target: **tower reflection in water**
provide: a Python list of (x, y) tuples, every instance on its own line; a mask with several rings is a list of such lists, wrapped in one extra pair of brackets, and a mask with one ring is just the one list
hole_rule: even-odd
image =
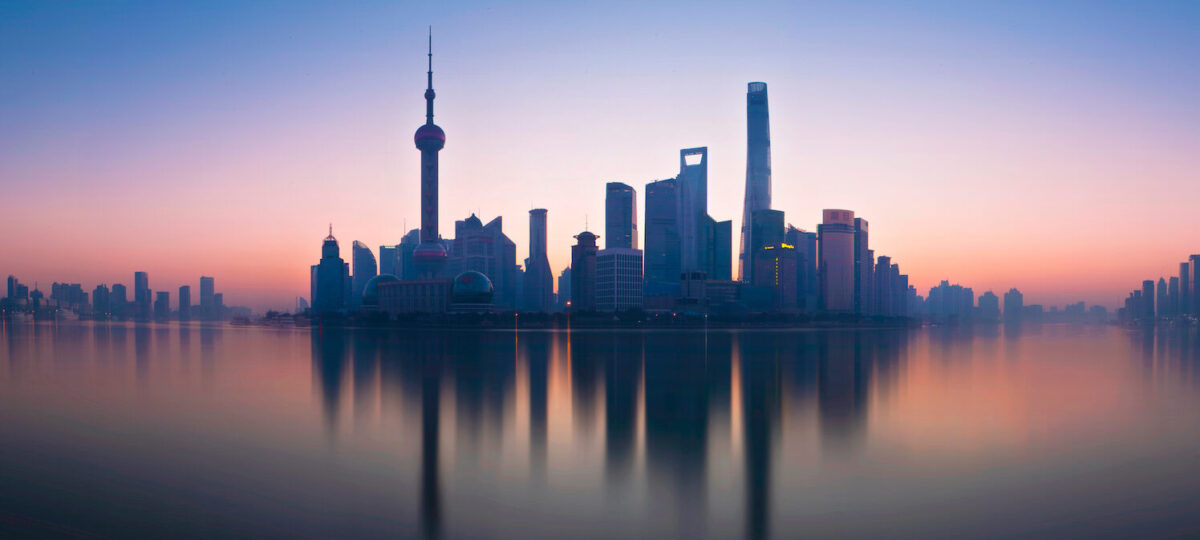
[[(313, 375), (330, 444), (336, 446), (342, 417), (366, 418), (375, 402), (420, 408), (420, 429), (410, 434), (420, 437), (419, 519), (424, 537), (441, 537), (456, 519), (471, 519), (472, 508), (447, 506), (447, 487), (456, 485), (455, 477), (490, 475), (495, 482), (541, 487), (551, 500), (557, 490), (566, 496), (599, 485), (612, 505), (641, 503), (650, 517), (641, 529), (686, 536), (710, 534), (710, 497), (740, 497), (744, 503), (725, 506), (742, 507), (744, 529), (727, 531), (757, 539), (769, 536), (773, 465), (782, 419), (815, 407), (822, 447), (837, 452), (852, 452), (863, 440), (872, 383), (886, 384), (906, 354), (907, 331), (751, 332), (454, 332), (400, 333), (363, 330), (326, 329), (312, 333)], [(729, 469), (728, 458), (733, 458), (732, 479), (710, 478), (711, 469)], [(528, 458), (508, 462), (498, 457), (516, 452)]]

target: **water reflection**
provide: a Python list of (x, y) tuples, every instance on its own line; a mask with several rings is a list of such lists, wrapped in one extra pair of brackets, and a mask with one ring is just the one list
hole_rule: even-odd
[[(655, 503), (657, 526), (684, 536), (703, 536), (708, 528), (711, 452), (715, 440), (738, 441), (720, 456), (735, 458), (740, 453), (745, 536), (762, 539), (769, 535), (773, 467), (784, 410), (784, 392), (797, 406), (815, 402), (822, 447), (834, 454), (851, 453), (864, 442), (871, 386), (887, 387), (906, 351), (908, 331), (644, 333), (640, 332), (423, 333), (419, 335), (328, 329), (312, 332), (312, 371), (330, 444), (342, 435), (339, 423), (349, 407), (357, 424), (365, 421), (375, 403), (419, 403), (420, 413), (420, 518), (425, 536), (436, 537), (443, 533), (442, 467), (451, 459), (457, 474), (479, 467), (504, 451), (506, 438), (514, 438), (527, 458), (527, 481), (545, 484), (555, 442), (585, 456), (593, 447), (602, 453), (602, 479), (614, 504), (633, 490), (646, 489), (645, 498)], [(646, 486), (632, 485), (639, 460), (643, 461)], [(573, 466), (580, 464), (578, 455), (563, 458)]]
[[(1162, 527), (1123, 532), (1188, 532), (1200, 525), (1200, 467), (1192, 458), (1200, 440), (1200, 346), (1195, 329), (1134, 329), (1057, 325), (891, 330), (628, 332), (403, 332), (339, 329), (285, 331), (198, 326), (99, 325), (3, 327), (0, 370), (0, 480), (0, 500), (13, 514), (59, 524), (59, 506), (72, 507), (70, 529), (102, 535), (133, 531), (161, 537), (182, 524), (212, 536), (249, 535), (556, 538), (581, 529), (586, 537), (839, 537), (920, 536), (1095, 534), (1128, 524), (1110, 516), (1140, 516)], [(207, 507), (211, 525), (198, 525), (185, 517), (137, 522), (135, 514), (186, 516), (192, 507)], [(36, 489), (50, 480), (84, 488)], [(1113, 493), (1138, 493), (1131, 503)]]

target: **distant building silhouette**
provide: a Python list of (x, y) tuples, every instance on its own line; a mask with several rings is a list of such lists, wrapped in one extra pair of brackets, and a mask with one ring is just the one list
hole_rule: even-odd
[(111, 289), (110, 303), (114, 319), (125, 320), (130, 316), (129, 309), (130, 311), (127, 289), (125, 285), (117, 283), (113, 285)]
[[(210, 321), (216, 320), (215, 295), (215, 280), (211, 277), (202, 276), (200, 279), (200, 302), (201, 320)], [(332, 237), (332, 228), (330, 228), (330, 237), (325, 240), (327, 241)], [(334, 244), (335, 252), (337, 247), (335, 239)]]
[(1161, 277), (1157, 283), (1156, 308), (1157, 317), (1164, 318), (1171, 316), (1170, 312), (1168, 296), (1167, 284), (1165, 279)]
[(185, 285), (178, 288), (178, 319), (181, 321), (191, 321), (191, 301), (190, 286)]
[(1180, 307), (1180, 281), (1178, 276), (1171, 276), (1169, 281), (1168, 290), (1169, 315), (1172, 317), (1176, 317), (1182, 314)]
[(1190, 314), (1200, 319), (1200, 286), (1197, 285), (1200, 284), (1200, 254), (1192, 254), (1189, 259), (1189, 265), (1191, 273), (1190, 280), (1191, 285), (1190, 294), (1190, 300), (1189, 305), (1191, 310)]
[(1141, 310), (1140, 315), (1143, 320), (1147, 321), (1151, 321), (1155, 319), (1155, 284), (1153, 280), (1144, 280), (1142, 284), (1141, 297)]
[(98, 320), (105, 320), (111, 318), (112, 314), (111, 303), (111, 295), (108, 287), (104, 284), (100, 284), (93, 290), (92, 297), (92, 312), (94, 317)]
[(823, 222), (818, 227), (819, 257), (820, 259), (819, 270), (821, 285), (821, 305), (824, 310), (834, 312), (854, 312), (854, 215), (852, 211), (837, 209), (825, 209), (823, 213)]
[(585, 231), (575, 236), (577, 243), (572, 247), (571, 282), (571, 311), (591, 311), (597, 309), (596, 300), (596, 257), (598, 250), (596, 242), (597, 236), (590, 232)]
[(854, 304), (856, 313), (867, 315), (871, 314), (873, 285), (872, 281), (875, 263), (873, 256), (868, 244), (868, 221), (856, 216), (854, 224)]
[(136, 312), (135, 317), (139, 320), (145, 321), (151, 319), (151, 298), (152, 294), (148, 284), (148, 273), (141, 271), (137, 271), (134, 276), (135, 292), (135, 302)]
[(1179, 287), (1180, 291), (1179, 300), (1179, 313), (1182, 315), (1188, 315), (1192, 313), (1192, 289), (1193, 283), (1191, 279), (1190, 267), (1188, 262), (1182, 262), (1179, 266)]
[(170, 309), (169, 292), (163, 291), (156, 292), (156, 296), (153, 309), (155, 320), (164, 321), (170, 319)]
[(1023, 296), (1018, 289), (1012, 287), (1004, 296), (1004, 305), (1003, 316), (1006, 322), (1019, 322), (1022, 317), (1024, 307), (1023, 302)]
[(999, 298), (991, 291), (987, 291), (979, 297), (978, 304), (978, 315), (977, 319), (984, 322), (995, 322), (1000, 320), (1001, 313), (1000, 309)]
[(746, 182), (739, 254), (738, 279), (747, 282), (752, 281), (755, 246), (761, 247), (768, 243), (753, 239), (753, 217), (756, 212), (771, 208), (771, 162), (767, 84), (762, 82), (750, 82), (747, 91), (747, 155)]

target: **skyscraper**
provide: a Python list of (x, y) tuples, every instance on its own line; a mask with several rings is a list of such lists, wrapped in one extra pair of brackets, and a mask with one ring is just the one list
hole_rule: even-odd
[(151, 317), (151, 292), (148, 285), (148, 273), (141, 271), (137, 271), (134, 276), (135, 288), (135, 315), (138, 320), (149, 320)]
[(155, 320), (164, 321), (170, 318), (169, 292), (165, 291), (160, 291), (155, 294), (156, 297), (153, 308), (154, 316)]
[(638, 237), (636, 191), (631, 186), (618, 182), (610, 182), (606, 184), (605, 243), (606, 248), (616, 248), (639, 249)]
[[(1194, 284), (1191, 280), (1191, 274), (1188, 262), (1181, 262), (1179, 268), (1179, 280), (1180, 300), (1179, 315), (1187, 315), (1192, 313), (1192, 288)], [(1131, 318), (1135, 314), (1128, 313)]]
[(1142, 302), (1141, 306), (1142, 310), (1140, 317), (1145, 321), (1153, 321), (1155, 317), (1155, 284), (1153, 280), (1144, 280), (1142, 284), (1141, 296)]
[(784, 311), (796, 309), (798, 300), (797, 289), (797, 253), (795, 247), (791, 244), (781, 242), (763, 246), (759, 251), (754, 264), (756, 269), (753, 286), (766, 288), (771, 291), (771, 301), (770, 306), (772, 311)]
[(709, 250), (710, 260), (707, 272), (709, 280), (728, 281), (732, 279), (732, 220), (718, 221), (708, 217), (708, 226), (711, 231), (711, 246)]
[(1170, 316), (1177, 317), (1181, 314), (1180, 307), (1180, 281), (1178, 276), (1171, 276), (1169, 282), (1168, 297)]
[(647, 284), (646, 294), (650, 295), (662, 293), (671, 294), (677, 293), (681, 269), (681, 257), (677, 207), (679, 194), (677, 179), (667, 179), (649, 183), (646, 187), (645, 222), (645, 277)]
[(585, 231), (575, 236), (577, 244), (572, 246), (571, 283), (571, 311), (590, 311), (596, 309), (596, 257), (598, 249), (596, 242), (597, 236), (590, 232)]
[(365, 243), (355, 240), (352, 245), (352, 289), (350, 306), (355, 307), (361, 304), (362, 294), (368, 281), (378, 274), (376, 260), (372, 251)]
[(868, 221), (857, 216), (854, 220), (854, 282), (855, 294), (854, 298), (855, 312), (861, 314), (870, 314), (871, 310), (872, 277), (874, 266), (874, 262), (868, 244)]
[(185, 285), (178, 288), (178, 319), (181, 321), (189, 321), (191, 318), (191, 303), (190, 286)]
[(879, 256), (873, 272), (875, 279), (875, 284), (874, 304), (873, 309), (874, 313), (883, 316), (894, 316), (899, 299), (893, 297), (896, 288), (891, 271), (891, 258), (887, 256)]
[(1165, 279), (1161, 277), (1160, 278), (1157, 284), (1157, 290), (1156, 303), (1157, 307), (1156, 311), (1158, 317), (1162, 318), (1170, 316), (1169, 302), (1168, 297), (1167, 284)]
[(746, 183), (739, 255), (739, 265), (738, 272), (739, 280), (752, 281), (753, 269), (754, 247), (764, 245), (764, 242), (755, 242), (752, 237), (754, 212), (771, 208), (771, 163), (767, 84), (762, 82), (750, 82), (747, 88), (747, 154)]
[(680, 171), (677, 178), (678, 194), (678, 225), (681, 247), (681, 271), (707, 271), (710, 258), (708, 250), (711, 243), (708, 238), (709, 231), (707, 227), (707, 147), (699, 147), (680, 150)]
[(123, 320), (129, 316), (129, 306), (127, 288), (122, 284), (113, 284), (111, 291), (110, 302), (113, 318)]
[(427, 87), (424, 95), (426, 102), (426, 122), (414, 133), (414, 143), (421, 153), (421, 221), (420, 244), (414, 252), (413, 259), (418, 268), (418, 273), (422, 279), (434, 279), (439, 277), (448, 257), (446, 250), (438, 231), (438, 157), (440, 150), (444, 147), (446, 139), (444, 131), (433, 122), (435, 92), (432, 86), (432, 38), (430, 33), (428, 56)]
[[(344, 270), (345, 264), (340, 257), (340, 250), (337, 240), (332, 234), (332, 225), (328, 236), (322, 241), (322, 256), (316, 268), (316, 289), (312, 309), (318, 314), (325, 314), (337, 312), (343, 309), (345, 296)], [(205, 278), (202, 278), (201, 285), (202, 305), (205, 297)], [(209, 299), (210, 305), (215, 305), (215, 299)], [(207, 309), (205, 318), (209, 317)], [(209, 287), (211, 292), (211, 281)]]
[(814, 311), (817, 307), (818, 290), (817, 263), (817, 237), (816, 233), (804, 231), (789, 225), (785, 234), (785, 242), (794, 246), (797, 254), (797, 291), (799, 308), (806, 311)]
[[(215, 306), (215, 285), (214, 278), (202, 276), (200, 279), (200, 302), (201, 320), (211, 321), (216, 319)], [(332, 228), (330, 225), (330, 238), (332, 238)]]
[(381, 245), (379, 248), (379, 274), (400, 277), (400, 263), (399, 246), (393, 246)]
[(534, 209), (529, 211), (529, 232), (530, 236), (529, 245), (529, 257), (525, 260), (524, 291), (523, 298), (525, 310), (548, 313), (553, 311), (553, 275), (548, 261), (547, 250), (547, 209)]
[(1197, 285), (1200, 284), (1200, 254), (1191, 254), (1189, 264), (1191, 272), (1190, 280), (1191, 286), (1191, 296), (1190, 303), (1192, 315), (1200, 318), (1200, 286)]
[(854, 214), (851, 210), (827, 209), (823, 212), (823, 222), (818, 227), (819, 257), (819, 270), (821, 286), (821, 307), (825, 310), (835, 312), (854, 312), (854, 234)]

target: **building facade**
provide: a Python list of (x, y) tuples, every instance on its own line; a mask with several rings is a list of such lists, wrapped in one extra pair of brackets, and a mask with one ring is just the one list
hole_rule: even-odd
[(607, 248), (596, 253), (596, 310), (612, 312), (643, 308), (643, 276), (642, 272), (643, 256), (641, 250), (626, 248)]
[(820, 289), (820, 299), (821, 309), (832, 312), (847, 313), (854, 311), (854, 213), (848, 210), (836, 209), (825, 209), (823, 213), (823, 222), (818, 226)]

